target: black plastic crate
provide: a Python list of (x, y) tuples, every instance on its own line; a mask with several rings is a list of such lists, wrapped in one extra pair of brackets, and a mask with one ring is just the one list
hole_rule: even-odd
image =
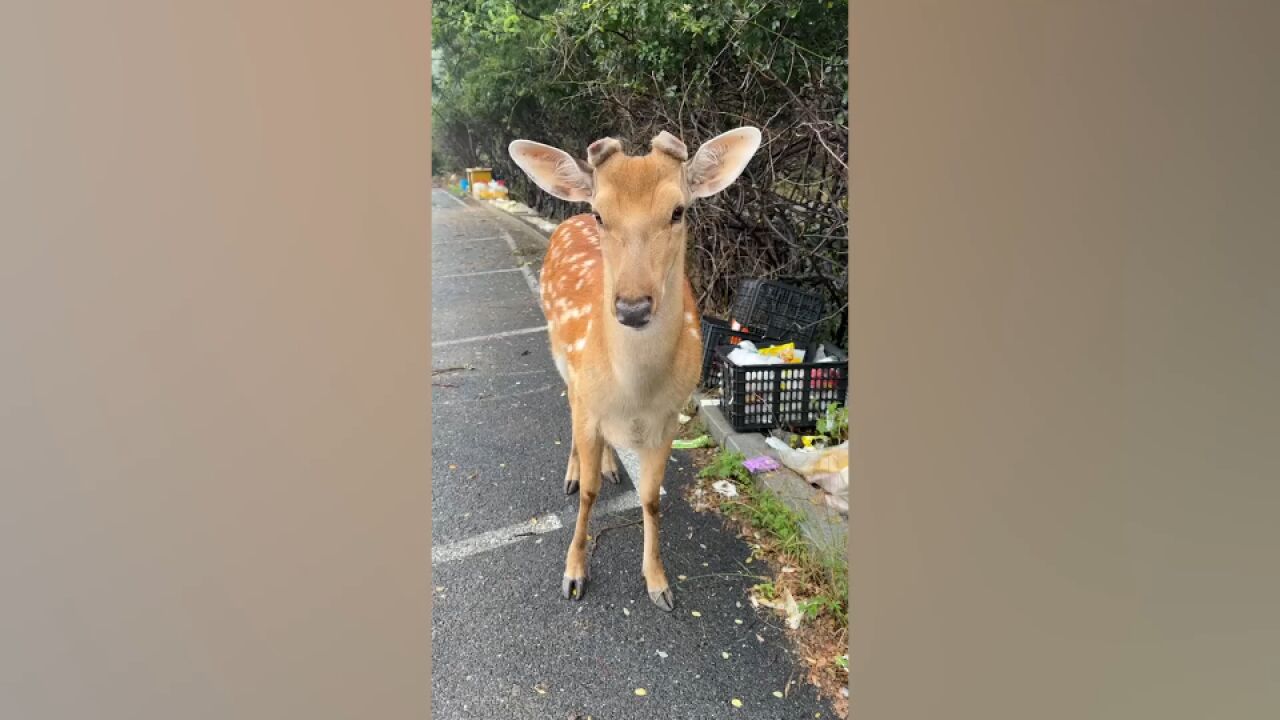
[(701, 321), (703, 349), (701, 380), (702, 387), (715, 387), (718, 383), (720, 372), (719, 364), (715, 362), (715, 349), (723, 345), (733, 346), (744, 340), (759, 344), (763, 342), (774, 344), (761, 334), (739, 330), (732, 330), (729, 322), (720, 319), (703, 316)]
[(795, 342), (797, 347), (807, 347), (813, 339), (824, 313), (824, 303), (820, 295), (776, 281), (755, 279), (742, 282), (732, 305), (731, 317), (742, 325), (771, 339), (784, 339)]
[(844, 404), (847, 398), (848, 382), (848, 360), (843, 352), (834, 349), (829, 353), (840, 358), (839, 362), (813, 362), (767, 365), (737, 366), (727, 360), (732, 348), (723, 346), (716, 349), (717, 365), (721, 366), (721, 410), (734, 429), (739, 432), (777, 428), (792, 429), (814, 428), (830, 403)]

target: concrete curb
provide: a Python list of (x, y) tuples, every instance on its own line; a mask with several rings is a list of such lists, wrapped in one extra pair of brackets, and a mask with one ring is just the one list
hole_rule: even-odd
[[(824, 503), (821, 491), (812, 487), (797, 473), (784, 467), (777, 471), (761, 474), (757, 476), (784, 504), (801, 515), (801, 530), (818, 549), (842, 557), (846, 554), (848, 525), (848, 518)], [(701, 405), (702, 395), (696, 392), (695, 399), (708, 432), (720, 446), (740, 453), (749, 458), (764, 454), (778, 460), (777, 453), (765, 443), (763, 435), (756, 433), (737, 433), (732, 428), (717, 405)], [(520, 219), (546, 238), (554, 230), (555, 224), (542, 218), (531, 211), (512, 211), (489, 201), (467, 198), (476, 204), (496, 213), (501, 213)]]
[[(814, 488), (797, 473), (784, 467), (777, 471), (759, 474), (755, 476), (786, 505), (801, 515), (801, 530), (812, 543), (823, 551), (843, 557), (847, 547), (848, 518), (823, 502), (823, 491)], [(709, 434), (721, 447), (741, 453), (748, 458), (765, 455), (780, 461), (777, 452), (766, 444), (764, 436), (758, 433), (736, 433), (717, 405), (701, 405), (702, 396), (696, 395), (699, 405), (699, 411)]]

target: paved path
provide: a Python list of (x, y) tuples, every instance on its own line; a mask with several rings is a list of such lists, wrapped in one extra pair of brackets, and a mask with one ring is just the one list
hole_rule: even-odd
[[(578, 496), (565, 497), (561, 485), (569, 444), (569, 416), (562, 383), (550, 359), (543, 320), (531, 292), (545, 240), (529, 227), (434, 190), (432, 198), (432, 336), (434, 369), (473, 366), (433, 377), (433, 618), (432, 716), (440, 720), (628, 720), (729, 718), (791, 720), (834, 716), (805, 682), (775, 619), (751, 610), (746, 592), (753, 583), (748, 548), (713, 516), (695, 514), (679, 495), (694, 473), (686, 454), (676, 453), (670, 465), (663, 502), (662, 553), (678, 601), (674, 614), (661, 613), (646, 597), (640, 569), (642, 527), (630, 477), (618, 485), (604, 484), (592, 519), (593, 535), (602, 534), (592, 562), (586, 598), (574, 604), (559, 597), (564, 556), (577, 514)], [(794, 680), (784, 700), (771, 696)], [(528, 273), (520, 269), (521, 259), (532, 261)]]

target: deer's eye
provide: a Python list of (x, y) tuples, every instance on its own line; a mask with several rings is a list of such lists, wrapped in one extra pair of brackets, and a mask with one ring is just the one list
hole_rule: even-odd
[(671, 218), (671, 223), (676, 224), (682, 222), (684, 215), (685, 208), (681, 206), (677, 206), (673, 211)]

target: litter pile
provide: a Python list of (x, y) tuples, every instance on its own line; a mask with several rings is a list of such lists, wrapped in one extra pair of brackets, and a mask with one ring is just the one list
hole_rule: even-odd
[[(770, 346), (758, 349), (754, 343), (748, 340), (742, 340), (727, 354), (727, 359), (739, 367), (754, 365), (799, 364), (805, 362), (806, 350), (796, 348), (794, 342)], [(827, 353), (823, 345), (819, 345), (815, 353), (815, 359), (811, 362), (824, 363), (840, 363), (843, 359)]]
[(782, 463), (802, 476), (810, 485), (823, 491), (826, 504), (844, 514), (848, 514), (848, 441), (829, 447), (813, 441), (795, 449), (776, 434), (765, 439), (766, 443), (777, 452)]

